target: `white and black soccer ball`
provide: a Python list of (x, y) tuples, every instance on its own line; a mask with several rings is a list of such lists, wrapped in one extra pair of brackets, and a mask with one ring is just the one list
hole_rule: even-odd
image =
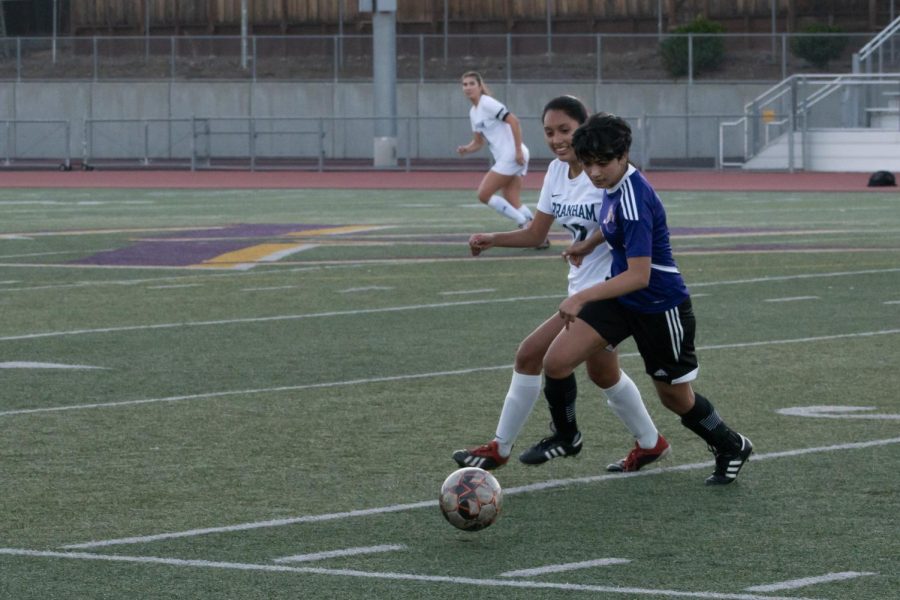
[(473, 467), (467, 467), (456, 470), (448, 476), (441, 487), (439, 505), (444, 518), (456, 528), (467, 531), (479, 531), (489, 526), (496, 521), (500, 514), (502, 506), (502, 489), (496, 478), (486, 470)]

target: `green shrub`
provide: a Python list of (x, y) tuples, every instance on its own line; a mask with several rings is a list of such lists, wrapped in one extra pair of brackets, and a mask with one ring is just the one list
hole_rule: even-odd
[[(724, 57), (724, 42), (720, 37), (693, 36), (693, 47), (692, 51), (693, 65), (693, 75), (697, 76), (700, 72), (715, 70), (721, 63)], [(660, 45), (660, 53), (665, 68), (672, 77), (681, 77), (688, 74), (688, 49), (689, 39), (685, 34), (665, 39)], [(725, 32), (725, 28), (720, 24), (703, 18), (699, 18), (689, 24), (675, 29), (673, 33), (682, 34), (692, 33), (697, 34), (717, 34)]]
[[(840, 57), (849, 41), (846, 36), (824, 35), (804, 35), (792, 38), (791, 43), (791, 50), (794, 55), (805, 60), (818, 69), (823, 70), (827, 69), (829, 61)], [(823, 24), (813, 24), (804, 28), (802, 33), (809, 34), (831, 34), (844, 32), (840, 27)]]

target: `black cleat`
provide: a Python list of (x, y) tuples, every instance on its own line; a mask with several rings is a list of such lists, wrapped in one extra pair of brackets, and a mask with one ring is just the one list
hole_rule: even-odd
[(554, 458), (561, 457), (571, 457), (576, 455), (582, 450), (582, 436), (579, 431), (570, 441), (566, 441), (561, 435), (555, 434), (542, 440), (524, 452), (519, 456), (519, 460), (523, 463), (533, 465), (542, 464)]
[(741, 440), (741, 447), (736, 450), (725, 452), (718, 452), (714, 451), (716, 463), (716, 467), (714, 473), (705, 480), (706, 485), (724, 485), (732, 483), (736, 478), (740, 470), (749, 457), (753, 450), (753, 446), (750, 440), (741, 434), (738, 434)]

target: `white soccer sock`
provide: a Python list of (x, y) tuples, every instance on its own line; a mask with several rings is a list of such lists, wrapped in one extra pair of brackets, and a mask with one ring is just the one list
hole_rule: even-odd
[(540, 375), (526, 375), (514, 371), (498, 422), (495, 436), (500, 454), (506, 457), (510, 454), (512, 447), (523, 428), (532, 410), (540, 395), (542, 381)]
[(515, 208), (504, 198), (497, 195), (492, 195), (488, 202), (488, 205), (502, 215), (515, 221), (517, 224), (522, 225), (527, 222), (527, 218)]
[(620, 371), (620, 380), (613, 387), (603, 390), (607, 398), (608, 405), (626, 426), (635, 438), (641, 448), (649, 449), (654, 447), (658, 441), (659, 434), (642, 400), (640, 392), (635, 384), (624, 371)]
[(532, 220), (534, 217), (532, 211), (528, 207), (528, 206), (523, 203), (519, 208), (518, 211), (523, 215), (529, 220)]

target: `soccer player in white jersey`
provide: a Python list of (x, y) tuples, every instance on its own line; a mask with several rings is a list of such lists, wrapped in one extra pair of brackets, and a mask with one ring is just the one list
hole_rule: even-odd
[[(591, 243), (590, 237), (600, 234), (599, 213), (602, 196), (583, 172), (571, 146), (572, 134), (587, 118), (587, 111), (579, 100), (570, 95), (552, 99), (545, 107), (542, 118), (547, 145), (557, 158), (550, 163), (543, 185), (534, 221), (528, 229), (500, 233), (474, 234), (469, 241), (472, 254), (477, 255), (493, 246), (528, 247), (544, 239), (555, 219), (572, 234), (573, 245), (563, 254), (572, 260), (568, 276), (568, 293), (572, 294), (603, 280), (609, 275), (611, 260), (608, 248)], [(532, 332), (520, 345), (516, 354), (514, 370), (493, 441), (478, 447), (454, 452), (453, 458), (459, 465), (495, 469), (507, 463), (512, 448), (540, 394), (542, 362), (545, 353), (553, 340), (563, 329), (564, 324), (555, 313)], [(616, 352), (596, 352), (587, 361), (587, 371), (592, 381), (604, 390), (609, 405), (636, 439), (634, 449), (624, 458), (608, 466), (611, 471), (635, 471), (669, 453), (669, 445), (657, 430), (644, 405), (636, 385), (619, 367)], [(538, 453), (525, 453), (519, 458), (527, 464), (539, 464), (558, 456), (574, 456), (582, 450), (581, 433), (561, 444)]]
[(749, 439), (727, 426), (708, 399), (693, 391), (691, 383), (697, 376), (699, 368), (694, 346), (695, 322), (690, 296), (672, 253), (665, 211), (659, 197), (641, 173), (628, 162), (632, 130), (622, 118), (599, 112), (576, 130), (571, 144), (591, 183), (603, 191), (599, 218), (602, 234), (613, 256), (610, 277), (572, 294), (559, 305), (558, 316), (566, 327), (552, 342), (544, 357), (545, 391), (554, 424), (556, 440), (539, 442), (532, 450), (538, 452), (548, 445), (569, 443), (580, 438), (574, 419), (575, 385), (574, 369), (582, 362), (594, 360), (597, 352), (611, 351), (626, 338), (633, 337), (663, 406), (680, 416), (682, 424), (704, 440), (714, 454), (716, 467), (706, 481), (708, 485), (731, 484), (754, 449)]
[(523, 176), (527, 173), (529, 151), (522, 141), (521, 127), (518, 119), (506, 106), (491, 96), (488, 88), (479, 73), (471, 71), (463, 74), (461, 79), (463, 92), (472, 104), (470, 118), (473, 138), (468, 144), (457, 147), (457, 153), (461, 156), (479, 151), (487, 141), (495, 163), (484, 176), (477, 191), (479, 201), (487, 205), (524, 228), (533, 219), (533, 214), (520, 200)]

